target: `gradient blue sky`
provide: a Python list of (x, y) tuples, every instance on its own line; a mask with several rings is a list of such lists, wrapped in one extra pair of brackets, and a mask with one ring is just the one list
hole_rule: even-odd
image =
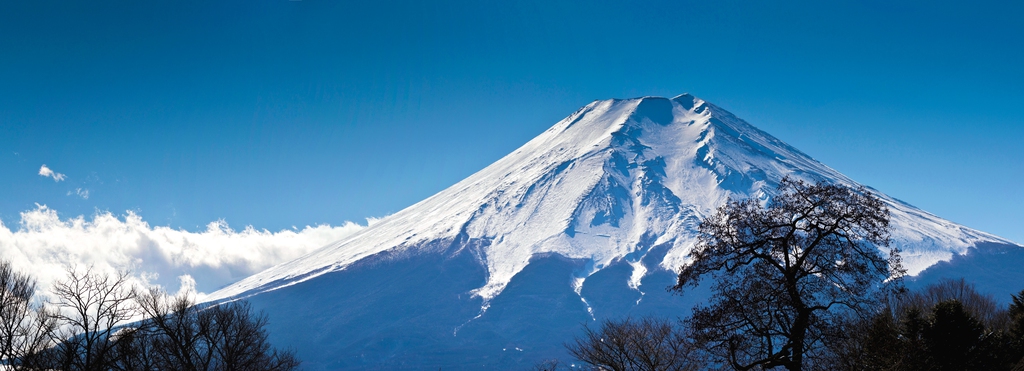
[[(723, 107), (852, 178), (953, 221), (1024, 243), (1024, 6), (1021, 2), (761, 1), (490, 2), (370, 1), (366, 2), (250, 0), (242, 1), (65, 1), (35, 0), (0, 2), (0, 220), (12, 227), (21, 212), (45, 203), (66, 218), (106, 210), (119, 214), (132, 209), (152, 224), (195, 230), (216, 219), (273, 230), (322, 223), (334, 224), (393, 213), (452, 184), (500, 158), (584, 104), (596, 99), (691, 93)], [(42, 163), (68, 177), (60, 182), (37, 175)], [(75, 189), (89, 190), (88, 200), (74, 194)]]

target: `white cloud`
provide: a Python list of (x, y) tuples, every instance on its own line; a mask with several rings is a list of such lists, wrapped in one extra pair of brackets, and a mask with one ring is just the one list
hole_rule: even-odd
[(70, 196), (74, 194), (86, 200), (89, 198), (89, 190), (87, 189), (77, 188), (73, 191), (68, 191), (66, 195)]
[(232, 230), (224, 220), (209, 223), (205, 231), (191, 232), (158, 226), (151, 226), (131, 210), (121, 217), (105, 212), (96, 213), (90, 221), (82, 216), (61, 220), (55, 210), (38, 204), (36, 209), (20, 213), (21, 219), (14, 230), (0, 222), (0, 257), (9, 260), (15, 268), (32, 274), (39, 282), (40, 289), (45, 291), (57, 280), (63, 277), (66, 266), (93, 267), (98, 270), (112, 272), (131, 268), (138, 283), (161, 286), (172, 293), (177, 290), (210, 292), (277, 264), (293, 259), (363, 228), (357, 224), (349, 222), (341, 226), (322, 225), (275, 232), (247, 227), (240, 231)]
[(46, 177), (50, 177), (54, 179), (55, 182), (59, 182), (65, 180), (66, 178), (65, 174), (59, 173), (54, 171), (48, 168), (44, 163), (39, 170), (38, 175)]

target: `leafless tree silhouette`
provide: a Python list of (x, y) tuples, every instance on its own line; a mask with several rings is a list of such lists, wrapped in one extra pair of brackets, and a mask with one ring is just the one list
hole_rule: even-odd
[(600, 370), (625, 371), (681, 371), (698, 369), (696, 364), (689, 357), (691, 346), (669, 321), (650, 318), (636, 320), (627, 318), (620, 321), (604, 321), (599, 330), (595, 331), (585, 326), (583, 336), (575, 338), (574, 342), (566, 345), (568, 351), (576, 358)]
[(887, 279), (899, 279), (904, 273), (898, 251), (890, 248), (888, 258), (878, 250), (889, 246), (889, 213), (884, 203), (865, 189), (823, 183), (811, 184), (786, 178), (780, 182), (778, 192), (766, 207), (754, 199), (729, 202), (699, 225), (699, 241), (690, 254), (693, 263), (681, 268), (674, 291), (682, 292), (686, 286), (696, 286), (703, 278), (711, 278), (713, 294), (708, 305), (695, 308), (686, 324), (696, 345), (712, 358), (737, 370), (766, 369), (780, 366), (792, 370), (801, 370), (807, 365), (814, 365), (830, 337), (839, 335), (843, 312), (865, 310), (873, 300), (870, 293)]

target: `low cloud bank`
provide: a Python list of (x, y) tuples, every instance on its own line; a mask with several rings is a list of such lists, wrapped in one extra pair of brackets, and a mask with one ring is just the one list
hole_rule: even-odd
[(36, 209), (22, 212), (17, 227), (12, 228), (0, 221), (0, 258), (9, 260), (16, 269), (31, 274), (39, 281), (39, 288), (45, 292), (55, 281), (64, 277), (66, 266), (88, 267), (107, 272), (130, 269), (141, 285), (160, 285), (168, 291), (195, 290), (201, 296), (272, 266), (298, 257), (365, 227), (349, 222), (341, 226), (320, 225), (276, 232), (248, 227), (239, 231), (232, 230), (224, 220), (209, 223), (205, 231), (191, 232), (158, 226), (152, 227), (138, 215), (130, 211), (120, 217), (108, 212), (96, 213), (89, 221), (83, 216), (61, 220), (55, 210), (39, 204)]

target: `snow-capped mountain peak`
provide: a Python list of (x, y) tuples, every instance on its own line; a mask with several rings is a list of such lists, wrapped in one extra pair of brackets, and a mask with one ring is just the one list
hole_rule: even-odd
[[(784, 175), (812, 181), (824, 180), (856, 187), (856, 182), (720, 108), (686, 93), (670, 99), (658, 97), (595, 101), (579, 109), (515, 151), (477, 173), (435, 195), (383, 219), (365, 229), (303, 257), (272, 268), (212, 294), (210, 301), (278, 289), (343, 269), (367, 257), (386, 251), (397, 254), (430, 252), (453, 253), (469, 249), (487, 269), (486, 283), (471, 292), (486, 303), (500, 294), (513, 277), (523, 270), (536, 255), (553, 254), (589, 262), (574, 274), (575, 291), (579, 294), (588, 276), (619, 260), (631, 265), (630, 287), (637, 288), (645, 275), (653, 269), (675, 270), (682, 264), (694, 243), (697, 223), (730, 198), (754, 197), (767, 201)], [(892, 210), (893, 242), (904, 250), (905, 263), (912, 274), (980, 242), (1013, 243), (1009, 241), (952, 223), (879, 193)], [(655, 248), (664, 250), (653, 267), (646, 257)]]

